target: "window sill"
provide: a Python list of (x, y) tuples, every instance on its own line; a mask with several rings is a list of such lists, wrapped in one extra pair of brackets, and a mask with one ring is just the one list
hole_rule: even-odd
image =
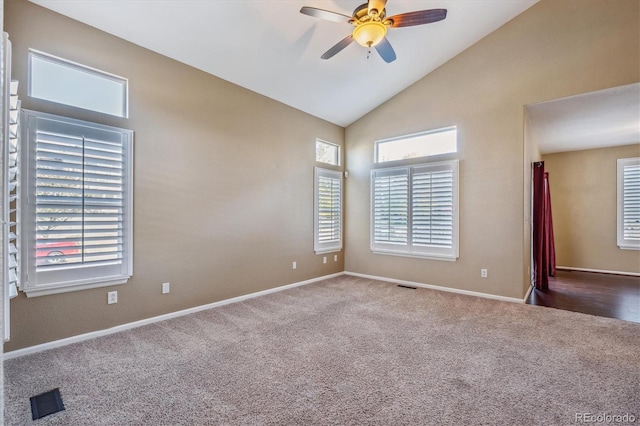
[(618, 247), (619, 249), (624, 250), (640, 250), (640, 245), (624, 244), (619, 244)]
[(325, 249), (323, 250), (314, 250), (315, 254), (318, 255), (324, 254), (337, 253), (341, 251), (342, 251), (342, 247), (338, 247), (340, 248)]
[(371, 249), (372, 253), (382, 255), (387, 255), (403, 257), (415, 258), (419, 259), (432, 260), (445, 261), (454, 262), (458, 259), (458, 255), (447, 255), (425, 254), (421, 254), (401, 252), (391, 251), (387, 251), (376, 249)]
[(128, 282), (129, 276), (122, 277), (112, 277), (114, 278), (103, 281), (90, 283), (71, 283), (64, 285), (59, 284), (55, 285), (42, 286), (35, 288), (24, 288), (23, 290), (28, 298), (64, 293), (75, 291), (91, 289), (124, 284)]

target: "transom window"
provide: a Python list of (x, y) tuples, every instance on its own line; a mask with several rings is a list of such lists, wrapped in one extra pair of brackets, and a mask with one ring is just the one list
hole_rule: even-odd
[(378, 163), (424, 157), (457, 152), (457, 128), (455, 126), (445, 128), (377, 141), (375, 144), (375, 162)]
[(128, 81), (124, 78), (34, 50), (30, 50), (28, 58), (29, 62), (29, 77), (28, 94), (32, 97), (120, 117), (128, 117)]

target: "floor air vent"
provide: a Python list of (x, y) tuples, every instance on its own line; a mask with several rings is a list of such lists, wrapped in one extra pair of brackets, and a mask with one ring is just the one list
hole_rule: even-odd
[(402, 288), (413, 289), (417, 289), (417, 287), (416, 287), (405, 285), (398, 284), (397, 286)]
[(39, 419), (51, 414), (64, 410), (64, 406), (60, 394), (59, 388), (57, 388), (30, 398), (32, 415), (32, 419), (35, 420)]

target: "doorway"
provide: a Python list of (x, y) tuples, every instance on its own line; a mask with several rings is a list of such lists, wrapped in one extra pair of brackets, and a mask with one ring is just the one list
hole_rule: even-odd
[[(621, 247), (616, 238), (618, 223), (617, 180), (617, 159), (640, 157), (640, 83), (619, 87), (526, 106), (525, 166), (532, 167), (532, 162), (543, 161), (549, 173), (556, 247), (557, 273), (548, 278), (548, 291), (532, 290), (527, 303), (631, 321), (640, 322), (640, 251)], [(532, 206), (532, 191), (529, 186), (525, 202)], [(533, 226), (529, 225), (529, 237), (533, 251)], [(532, 223), (533, 217), (530, 212), (527, 223)], [(533, 255), (530, 270), (534, 272)]]

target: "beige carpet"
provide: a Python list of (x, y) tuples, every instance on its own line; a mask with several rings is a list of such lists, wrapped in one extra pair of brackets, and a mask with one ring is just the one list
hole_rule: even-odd
[[(640, 324), (533, 306), (496, 301), (422, 289), (404, 289), (392, 284), (345, 276), (5, 362), (5, 424), (10, 425), (320, 425), (574, 425), (576, 413), (621, 415), (627, 413), (640, 417)], [(59, 387), (66, 410), (32, 423), (28, 397)]]

